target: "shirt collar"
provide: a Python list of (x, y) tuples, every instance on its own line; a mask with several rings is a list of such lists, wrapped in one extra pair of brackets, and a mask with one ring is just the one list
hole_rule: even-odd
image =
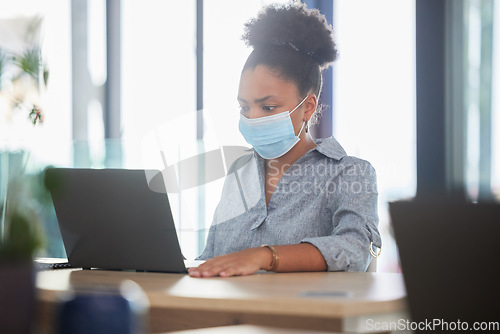
[(336, 160), (340, 160), (347, 155), (345, 151), (335, 138), (333, 136), (328, 138), (320, 139), (315, 139), (314, 141), (316, 144), (315, 150), (324, 155), (328, 157)]

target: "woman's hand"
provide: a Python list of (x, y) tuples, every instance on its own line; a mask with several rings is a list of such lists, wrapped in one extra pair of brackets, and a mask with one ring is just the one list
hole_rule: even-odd
[[(199, 266), (188, 270), (191, 277), (208, 277), (219, 276), (224, 277), (242, 275), (249, 275), (254, 273), (261, 269), (267, 270), (271, 270), (272, 252), (268, 247), (256, 247), (233, 253), (212, 258)], [(283, 245), (273, 246), (277, 252), (279, 257), (279, 266), (276, 271), (281, 272), (318, 271), (324, 271), (328, 268), (327, 264), (320, 251), (314, 245), (307, 243), (301, 243), (293, 245)]]
[(188, 272), (191, 277), (211, 277), (218, 276), (225, 277), (243, 275), (249, 275), (254, 273), (261, 269), (269, 269), (272, 258), (272, 253), (268, 248), (256, 247), (233, 253), (212, 258), (195, 268), (189, 268)]

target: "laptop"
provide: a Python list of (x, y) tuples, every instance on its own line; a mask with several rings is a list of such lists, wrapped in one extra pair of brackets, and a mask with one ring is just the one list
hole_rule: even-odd
[[(426, 201), (415, 200), (389, 203), (390, 214), (397, 244), (407, 293), (411, 317), (415, 324), (421, 324), (420, 332), (427, 333), (431, 330), (438, 332), (455, 331), (477, 332), (472, 330), (474, 325), (487, 326), (486, 322), (496, 321), (497, 327), (499, 318), (497, 305), (500, 297), (500, 203), (470, 203), (447, 200)], [(486, 330), (493, 332), (493, 327)]]
[(114, 270), (129, 270), (180, 273), (187, 273), (186, 267), (179, 243), (162, 175), (159, 171), (151, 170), (48, 168), (45, 172), (45, 182), (51, 194), (69, 264), (73, 267), (109, 269)]

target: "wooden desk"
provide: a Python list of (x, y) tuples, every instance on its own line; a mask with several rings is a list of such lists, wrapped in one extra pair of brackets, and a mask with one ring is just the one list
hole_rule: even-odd
[(228, 325), (230, 326), (217, 327), (213, 327), (200, 329), (186, 330), (180, 331), (168, 332), (174, 334), (336, 334), (333, 332), (329, 332), (310, 330), (298, 329), (282, 328), (262, 326), (252, 325)]
[(239, 324), (245, 324), (331, 331), (351, 331), (360, 332), (367, 331), (366, 325), (367, 321), (396, 321), (400, 319), (407, 319), (405, 291), (402, 276), (394, 273), (297, 273), (281, 274), (265, 273), (248, 276), (225, 278), (192, 278), (186, 275), (176, 274), (125, 272), (93, 270), (56, 270), (37, 273), (38, 302), (38, 323), (41, 333), (51, 333), (54, 327), (55, 311), (60, 292), (68, 291), (72, 287), (74, 291), (99, 288), (116, 288), (123, 280), (132, 280), (142, 287), (150, 301), (149, 322), (150, 330), (154, 333), (178, 330)]

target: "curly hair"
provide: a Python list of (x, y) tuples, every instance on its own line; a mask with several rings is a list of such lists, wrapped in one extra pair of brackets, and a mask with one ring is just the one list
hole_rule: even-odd
[(295, 83), (301, 98), (310, 92), (314, 93), (319, 97), (322, 86), (322, 70), (328, 68), (339, 55), (332, 37), (332, 28), (328, 24), (324, 16), (316, 9), (307, 9), (305, 4), (295, 2), (283, 5), (271, 5), (263, 9), (257, 16), (246, 23), (243, 38), (246, 44), (254, 49), (248, 58), (242, 70), (254, 68), (258, 65), (265, 65), (274, 71), (279, 76), (284, 79)]

